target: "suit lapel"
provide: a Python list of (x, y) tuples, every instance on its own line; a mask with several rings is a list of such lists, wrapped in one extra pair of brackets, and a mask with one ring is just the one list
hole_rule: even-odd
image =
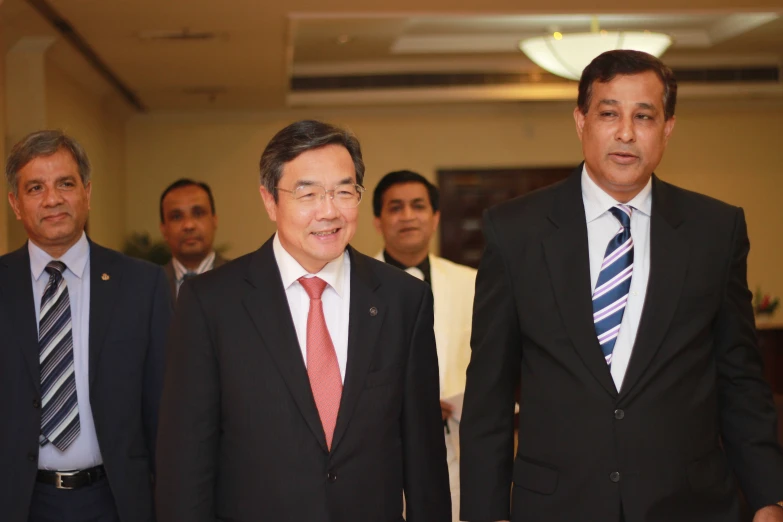
[(623, 382), (621, 394), (625, 398), (638, 383), (660, 347), (673, 317), (681, 294), (687, 269), (689, 253), (689, 245), (678, 229), (683, 219), (679, 209), (673, 200), (672, 188), (653, 176), (652, 197), (652, 211), (650, 229), (650, 270), (644, 306), (631, 357)]
[(10, 324), (14, 327), (4, 335), (8, 335), (11, 347), (15, 346), (21, 350), (29, 373), (36, 389), (40, 392), (40, 373), (38, 335), (36, 320), (34, 299), (29, 254), (26, 242), (23, 247), (5, 256), (6, 267), (0, 267), (0, 290), (8, 313)]
[(176, 278), (176, 274), (173, 265), (173, 260), (171, 260), (163, 266), (164, 272), (166, 276), (170, 289), (170, 293), (172, 304), (172, 308), (176, 306), (177, 295)]
[(581, 165), (571, 175), (562, 186), (554, 204), (549, 219), (558, 229), (544, 241), (545, 256), (556, 298), (566, 330), (583, 362), (598, 381), (611, 395), (616, 396), (617, 391), (597, 340), (593, 320), (588, 239), (581, 188)]
[(348, 352), (345, 381), (332, 445), (332, 452), (336, 449), (347, 429), (355, 406), (364, 386), (366, 375), (375, 350), (385, 314), (384, 306), (374, 291), (380, 284), (368, 263), (367, 259), (352, 248), (348, 247), (351, 258), (351, 279)]
[(101, 355), (105, 347), (105, 341), (111, 319), (118, 301), (121, 278), (123, 274), (116, 263), (117, 255), (111, 251), (100, 246), (90, 240), (90, 252), (89, 256), (90, 270), (90, 300), (89, 323), (89, 377), (90, 387), (94, 383)]
[(264, 347), (268, 350), (311, 431), (321, 445), (324, 451), (328, 451), (324, 432), (311, 390), (309, 381), (279, 270), (274, 256), (272, 238), (254, 253), (250, 262), (247, 278), (249, 288), (243, 299), (243, 303), (263, 342)]

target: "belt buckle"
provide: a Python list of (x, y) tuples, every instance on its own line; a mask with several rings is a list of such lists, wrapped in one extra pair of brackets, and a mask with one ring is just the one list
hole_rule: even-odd
[(71, 490), (76, 489), (73, 487), (65, 486), (61, 480), (65, 477), (72, 477), (78, 474), (80, 471), (62, 472), (58, 471), (54, 473), (56, 478), (55, 483), (56, 489)]

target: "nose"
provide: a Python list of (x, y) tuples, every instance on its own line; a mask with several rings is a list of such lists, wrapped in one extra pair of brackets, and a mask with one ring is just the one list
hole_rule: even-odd
[(195, 221), (191, 216), (187, 216), (189, 217), (186, 217), (183, 223), (183, 229), (187, 230), (191, 230), (196, 227), (195, 226)]
[(45, 201), (46, 206), (50, 207), (54, 207), (60, 205), (64, 200), (63, 196), (57, 188), (51, 188), (46, 190)]
[(336, 216), (337, 212), (334, 200), (334, 191), (328, 191), (321, 195), (317, 209), (317, 217), (320, 219), (330, 219)]
[(413, 210), (411, 206), (406, 204), (403, 208), (402, 213), (402, 219), (405, 220), (409, 220), (414, 219), (415, 215)]
[(621, 142), (626, 143), (631, 143), (635, 141), (635, 133), (634, 120), (632, 116), (621, 119), (619, 125), (616, 135), (616, 139)]

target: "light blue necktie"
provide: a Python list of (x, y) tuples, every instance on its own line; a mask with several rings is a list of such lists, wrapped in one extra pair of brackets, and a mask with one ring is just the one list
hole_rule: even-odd
[(618, 205), (608, 210), (620, 222), (621, 228), (610, 241), (607, 247), (592, 300), (593, 304), (593, 318), (597, 336), (607, 364), (611, 365), (614, 347), (620, 328), (627, 302), (633, 271), (634, 250), (630, 227), (632, 207), (625, 205)]
[(41, 435), (38, 442), (43, 446), (50, 442), (61, 451), (65, 451), (80, 433), (80, 427), (75, 378), (71, 313), (68, 289), (63, 274), (67, 266), (59, 261), (50, 261), (45, 270), (51, 275), (42, 297), (39, 324), (39, 356), (41, 377), (42, 411)]

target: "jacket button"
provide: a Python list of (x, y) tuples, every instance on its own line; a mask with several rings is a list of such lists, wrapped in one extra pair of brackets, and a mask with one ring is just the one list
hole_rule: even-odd
[(621, 420), (624, 418), (625, 414), (624, 410), (620, 409), (618, 409), (614, 411), (614, 415), (615, 419), (620, 420)]
[(36, 397), (33, 401), (33, 406), (35, 409), (39, 409), (41, 405), (40, 400), (37, 398)]
[(29, 462), (36, 462), (37, 460), (37, 454), (30, 452), (27, 457)]
[(336, 482), (337, 478), (336, 474), (330, 471), (330, 472), (327, 473), (327, 478), (328, 482), (332, 483)]
[(618, 472), (614, 472), (610, 473), (609, 477), (612, 482), (616, 483), (620, 481), (620, 473)]

